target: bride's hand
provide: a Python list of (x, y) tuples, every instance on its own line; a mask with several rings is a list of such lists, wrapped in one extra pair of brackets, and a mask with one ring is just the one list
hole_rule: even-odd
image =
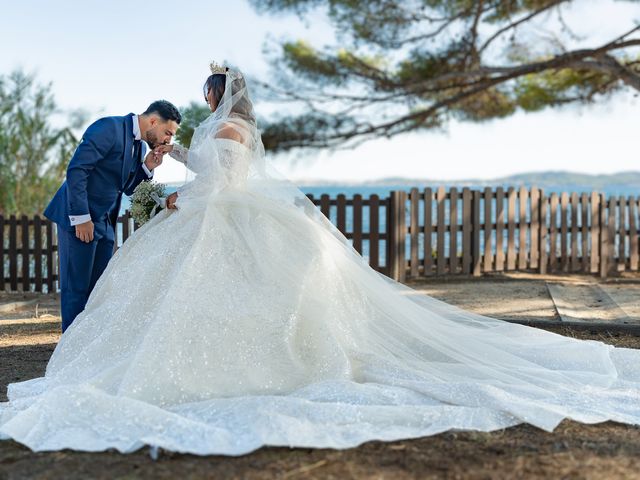
[(166, 205), (167, 209), (176, 209), (178, 208), (174, 205), (178, 197), (178, 193), (174, 192), (169, 195), (166, 200)]
[(157, 155), (163, 155), (169, 153), (174, 150), (173, 149), (173, 145), (169, 144), (164, 144), (156, 146), (153, 152)]

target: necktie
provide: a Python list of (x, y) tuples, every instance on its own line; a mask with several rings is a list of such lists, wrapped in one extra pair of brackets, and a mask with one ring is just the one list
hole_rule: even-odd
[(133, 158), (136, 162), (140, 162), (141, 146), (141, 140), (134, 140), (133, 154)]

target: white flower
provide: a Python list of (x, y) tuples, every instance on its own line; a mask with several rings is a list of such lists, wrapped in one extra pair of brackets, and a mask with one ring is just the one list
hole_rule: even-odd
[(164, 197), (166, 187), (164, 184), (148, 180), (140, 183), (135, 189), (131, 198), (131, 208), (130, 210), (135, 222), (140, 226), (147, 222), (150, 219), (151, 213), (158, 205), (153, 198), (153, 193), (159, 197)]

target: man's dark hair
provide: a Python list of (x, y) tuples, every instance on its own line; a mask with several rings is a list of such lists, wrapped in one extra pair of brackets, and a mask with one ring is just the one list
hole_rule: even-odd
[(182, 118), (180, 113), (176, 107), (171, 103), (165, 100), (157, 100), (150, 104), (149, 106), (143, 114), (148, 115), (154, 113), (158, 115), (165, 121), (173, 120), (180, 125)]

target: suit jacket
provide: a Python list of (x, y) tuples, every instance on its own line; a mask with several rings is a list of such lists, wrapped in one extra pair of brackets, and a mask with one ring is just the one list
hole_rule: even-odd
[(58, 190), (45, 210), (44, 215), (62, 227), (72, 231), (75, 227), (70, 224), (69, 216), (89, 214), (94, 222), (102, 218), (106, 214), (115, 228), (121, 202), (122, 194), (131, 195), (136, 186), (148, 177), (142, 166), (142, 160), (145, 155), (145, 146), (141, 145), (139, 158), (133, 158), (132, 154), (134, 142), (132, 118), (133, 114), (101, 118), (88, 127), (67, 168), (66, 179)]

